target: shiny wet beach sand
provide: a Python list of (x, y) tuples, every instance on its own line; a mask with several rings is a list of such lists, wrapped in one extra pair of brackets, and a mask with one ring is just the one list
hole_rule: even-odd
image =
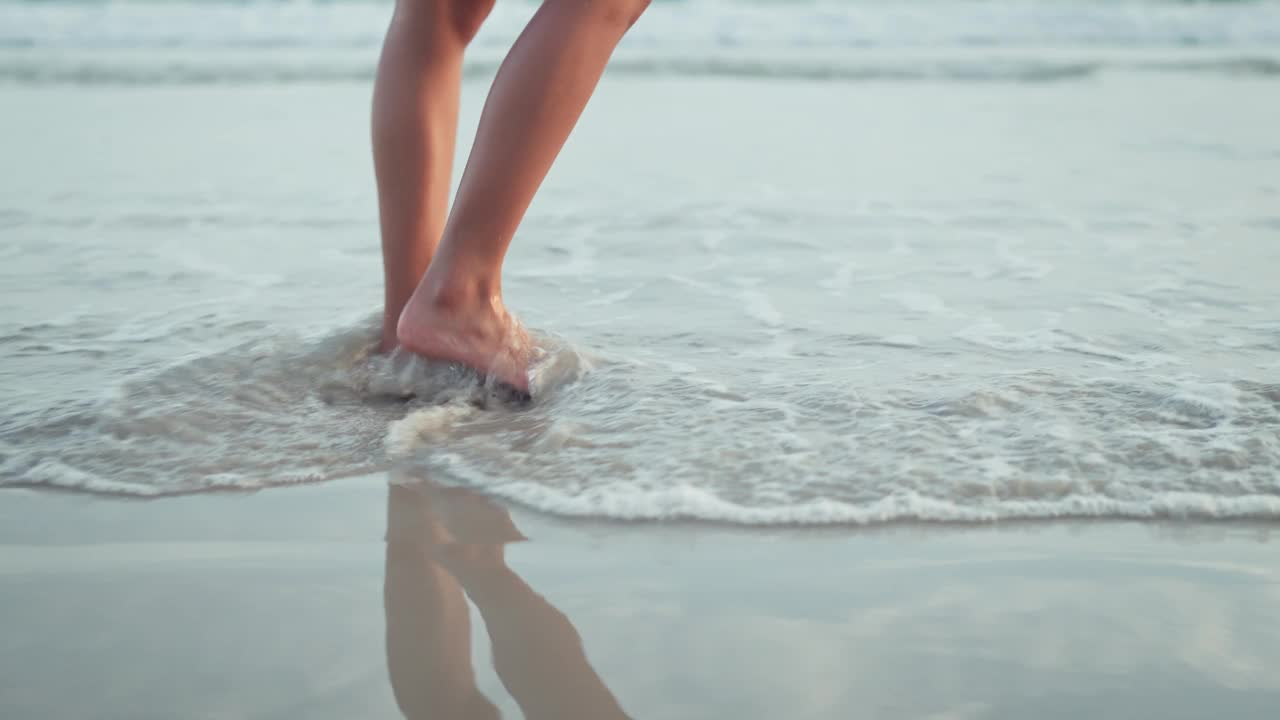
[[(0, 605), (6, 620), (0, 664), (0, 716), (15, 718), (397, 718), (397, 696), (409, 717), (522, 717), (588, 718), (773, 718), (1270, 717), (1280, 702), (1280, 579), (1272, 527), (1243, 524), (1035, 523), (969, 527), (906, 525), (857, 530), (750, 530), (702, 525), (564, 523), (437, 487), (413, 474), (366, 477), (320, 486), (142, 502), (10, 490), (0, 511)], [(464, 590), (473, 598), (469, 614), (460, 604)]]

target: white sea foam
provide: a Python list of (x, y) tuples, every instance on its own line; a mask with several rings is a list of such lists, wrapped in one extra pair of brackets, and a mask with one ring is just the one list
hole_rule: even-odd
[(748, 525), (869, 525), (899, 522), (986, 523), (1001, 521), (1072, 519), (1168, 519), (1223, 520), (1274, 520), (1280, 517), (1280, 498), (1272, 494), (1225, 498), (1203, 493), (1169, 493), (1129, 500), (1081, 496), (1056, 499), (994, 502), (981, 506), (905, 493), (861, 504), (821, 499), (791, 504), (752, 506), (728, 501), (705, 489), (687, 485), (661, 490), (639, 490), (628, 488), (608, 488), (578, 495), (568, 495), (539, 485), (518, 483), (489, 489), (497, 496), (533, 509), (566, 517), (631, 521), (702, 521)]
[(390, 423), (384, 445), (387, 454), (390, 459), (402, 459), (410, 456), (424, 444), (447, 442), (449, 430), (457, 423), (475, 413), (475, 407), (457, 402), (444, 405), (417, 409), (412, 411), (402, 419)]

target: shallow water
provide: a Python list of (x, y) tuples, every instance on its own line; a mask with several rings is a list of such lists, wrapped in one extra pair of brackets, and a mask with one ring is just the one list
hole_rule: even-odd
[[(532, 407), (518, 411), (491, 401), (467, 373), (368, 355), (380, 274), (367, 143), (368, 72), (386, 9), (378, 5), (228, 6), (180, 5), (147, 26), (130, 26), (127, 3), (94, 26), (31, 17), (72, 12), (63, 6), (0, 5), (22, 23), (5, 26), (0, 144), (10, 170), (0, 175), (0, 394), (0, 483), (144, 495), (322, 480), (410, 460), (544, 512), (634, 519), (695, 518), (752, 523), (838, 523), (1100, 516), (1280, 517), (1280, 162), (1277, 4), (1045, 5), (984, 3), (990, 37), (974, 35), (972, 6), (913, 16), (874, 2), (812, 7), (661, 5), (636, 28), (522, 227), (507, 266), (508, 300), (548, 346)], [(474, 125), (494, 56), (528, 10), (516, 6), (485, 31), (464, 90), (463, 149)], [(214, 22), (289, 9), (326, 30), (242, 42), (246, 31)], [(20, 74), (49, 60), (69, 73)], [(79, 66), (116, 69), (98, 77), (75, 73)], [(772, 21), (795, 31), (765, 34)]]

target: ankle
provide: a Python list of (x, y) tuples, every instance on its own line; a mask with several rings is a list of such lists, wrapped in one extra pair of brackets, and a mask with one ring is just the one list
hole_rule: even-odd
[(478, 308), (501, 308), (501, 291), (499, 283), (494, 279), (483, 277), (461, 277), (456, 273), (441, 273), (441, 277), (435, 277), (429, 272), (416, 292), (420, 301), (432, 309), (444, 311), (474, 311)]

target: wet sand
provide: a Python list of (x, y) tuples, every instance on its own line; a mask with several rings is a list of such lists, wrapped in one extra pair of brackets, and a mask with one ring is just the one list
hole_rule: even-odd
[(5, 619), (0, 666), (0, 716), (8, 718), (375, 718), (410, 717), (497, 717), (531, 717), (744, 718), (1269, 717), (1280, 704), (1280, 573), (1273, 526), (1226, 523), (1030, 523), (965, 527), (910, 525), (845, 530), (745, 529), (698, 524), (570, 523), (501, 506), (406, 475), (361, 477), (326, 485), (139, 502), (8, 489), (0, 506), (0, 611)]

